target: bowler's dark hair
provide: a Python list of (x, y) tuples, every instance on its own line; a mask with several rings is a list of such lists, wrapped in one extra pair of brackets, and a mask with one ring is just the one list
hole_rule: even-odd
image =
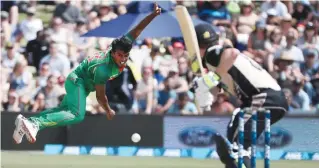
[(132, 47), (132, 42), (128, 39), (124, 37), (120, 37), (122, 38), (116, 39), (114, 40), (111, 45), (112, 47), (111, 51), (114, 52), (117, 50), (120, 50), (126, 53), (130, 52), (130, 51)]

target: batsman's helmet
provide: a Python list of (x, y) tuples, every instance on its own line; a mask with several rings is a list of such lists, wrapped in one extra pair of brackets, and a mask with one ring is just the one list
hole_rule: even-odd
[(212, 26), (213, 25), (207, 24), (200, 24), (196, 26), (195, 25), (195, 29), (197, 37), (198, 42), (200, 46), (203, 45), (215, 45), (217, 44), (219, 39), (219, 35), (217, 34)]

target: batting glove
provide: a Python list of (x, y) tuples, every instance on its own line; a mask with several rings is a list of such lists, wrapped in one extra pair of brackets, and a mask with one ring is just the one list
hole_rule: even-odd
[(193, 86), (195, 93), (196, 103), (198, 104), (202, 111), (210, 111), (210, 108), (214, 100), (214, 98), (210, 91), (210, 89), (217, 86), (220, 82), (220, 77), (216, 74), (212, 72), (208, 72), (210, 73), (205, 74), (201, 77), (199, 77), (195, 78), (193, 82)]
[(212, 88), (217, 86), (220, 82), (220, 78), (221, 79), (218, 75), (213, 72), (208, 72), (208, 73), (203, 75), (200, 77), (196, 77), (193, 81), (193, 86), (196, 93), (196, 91), (201, 92), (209, 92)]

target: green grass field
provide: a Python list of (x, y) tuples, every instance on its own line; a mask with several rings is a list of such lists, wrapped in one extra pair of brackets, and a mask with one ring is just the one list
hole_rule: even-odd
[[(102, 156), (81, 156), (59, 155), (44, 155), (40, 153), (22, 152), (15, 152), (1, 151), (1, 158), (2, 168), (223, 168), (223, 165), (217, 160), (207, 159), (203, 160), (199, 160), (187, 158), (168, 158), (160, 157), (162, 158), (146, 157), (124, 157)], [(285, 161), (271, 161), (271, 168), (315, 168), (319, 166), (319, 162), (315, 161)], [(258, 163), (258, 168), (262, 167), (263, 162), (260, 160)]]

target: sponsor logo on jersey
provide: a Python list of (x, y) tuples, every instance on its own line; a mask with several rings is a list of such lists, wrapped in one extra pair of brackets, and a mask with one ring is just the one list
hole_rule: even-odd
[(195, 127), (189, 127), (182, 130), (179, 134), (179, 140), (184, 144), (188, 146), (199, 147), (205, 147), (213, 145), (215, 143), (213, 138), (216, 133), (216, 131), (209, 127), (203, 126), (199, 126)]
[[(280, 148), (289, 145), (291, 142), (293, 137), (289, 131), (282, 128), (277, 127), (273, 127), (271, 128), (271, 132), (270, 147), (273, 149)], [(259, 138), (257, 144), (258, 146), (263, 147), (264, 147), (264, 132)]]

